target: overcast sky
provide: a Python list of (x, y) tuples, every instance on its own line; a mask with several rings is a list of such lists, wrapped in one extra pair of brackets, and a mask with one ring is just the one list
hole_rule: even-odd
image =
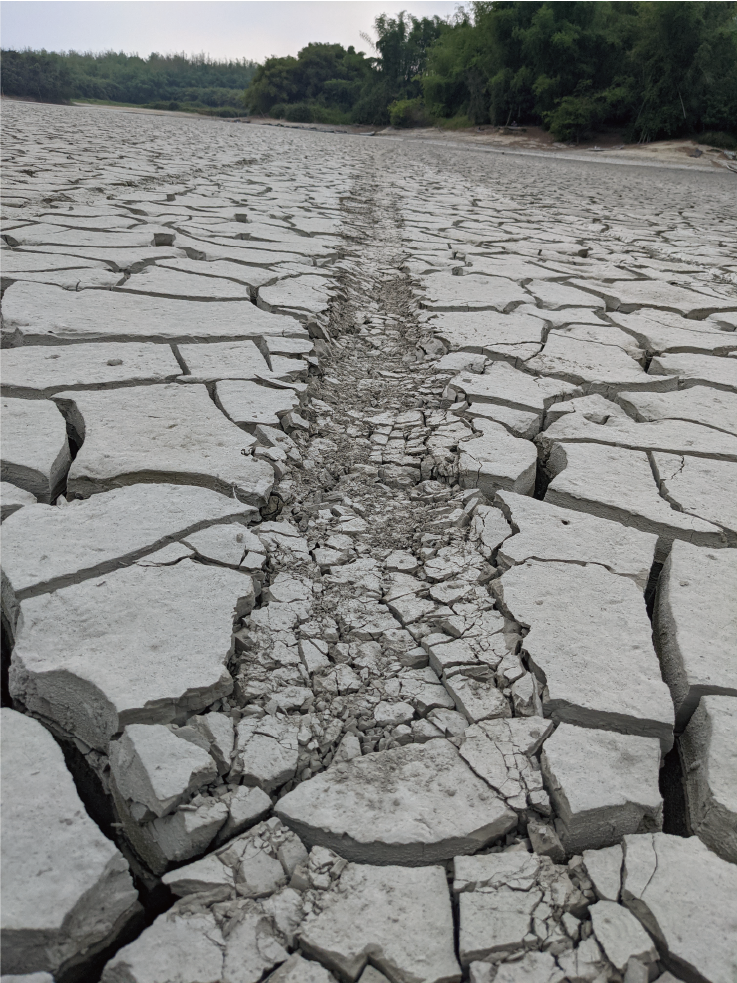
[(368, 52), (368, 46), (361, 38), (361, 31), (371, 34), (375, 17), (383, 12), (393, 15), (404, 9), (417, 16), (451, 16), (459, 5), (457, 0), (304, 0), (4, 0), (0, 5), (0, 35), (3, 48), (92, 51), (112, 50), (138, 53), (205, 52), (216, 58), (250, 58), (259, 61), (270, 55), (293, 55), (310, 41), (336, 42)]

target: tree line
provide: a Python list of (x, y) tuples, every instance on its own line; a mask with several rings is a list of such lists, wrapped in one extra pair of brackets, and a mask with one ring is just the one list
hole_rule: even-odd
[(291, 118), (401, 126), (433, 122), (456, 126), (524, 124), (544, 126), (556, 139), (570, 141), (588, 137), (601, 128), (616, 127), (631, 141), (705, 133), (732, 146), (737, 130), (737, 2), (507, 2), (482, 0), (462, 9), (450, 21), (409, 16), (378, 17), (373, 57), (328, 44), (310, 44), (294, 58), (269, 58), (257, 69), (245, 97), (252, 111)]
[(587, 2), (517, 2), (477, 0), (448, 19), (418, 18), (406, 13), (375, 19), (375, 41), (364, 35), (370, 54), (337, 44), (311, 42), (294, 57), (270, 57), (260, 65), (247, 61), (216, 62), (204, 57), (150, 55), (147, 59), (117, 53), (92, 54), (3, 51), (2, 92), (48, 100), (100, 99), (169, 108), (196, 108), (229, 116), (246, 111), (295, 121), (403, 126), (437, 124), (450, 127), (523, 124), (544, 126), (557, 140), (578, 141), (606, 128), (616, 128), (629, 141), (696, 135), (720, 145), (737, 147), (737, 2), (635, 2)]
[(1, 74), (3, 94), (29, 97), (50, 102), (66, 102), (72, 99), (123, 103), (169, 109), (187, 109), (224, 115), (243, 115), (243, 93), (253, 77), (258, 64), (248, 60), (216, 61), (204, 55), (187, 56), (183, 54), (165, 55), (153, 53), (147, 58), (110, 51), (98, 54), (71, 52), (63, 53), (3, 50)]

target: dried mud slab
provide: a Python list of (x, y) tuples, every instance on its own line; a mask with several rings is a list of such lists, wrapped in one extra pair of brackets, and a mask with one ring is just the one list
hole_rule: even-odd
[(39, 722), (8, 708), (2, 708), (3, 787), (3, 908), (2, 929), (4, 974), (46, 971), (55, 974), (81, 962), (85, 956), (110, 944), (140, 909), (126, 859), (86, 814), (56, 741)]
[(2, 480), (15, 485), (34, 495), (38, 501), (48, 503), (55, 500), (62, 489), (70, 466), (72, 462), (64, 420), (53, 403), (43, 400), (30, 400), (3, 398), (2, 403), (2, 415), (3, 419), (1, 455), (2, 461)]
[[(104, 751), (110, 738), (130, 722), (169, 722), (182, 710), (193, 714), (231, 691), (232, 681), (226, 667), (232, 648), (232, 619), (254, 602), (251, 580), (238, 571), (206, 566), (186, 560), (170, 565), (140, 564), (21, 602), (10, 676), (11, 695), (32, 711), (56, 723), (63, 732), (76, 735), (92, 747)], [(179, 598), (186, 597), (190, 600), (184, 608)]]
[[(16, 623), (19, 603), (25, 598), (47, 593), (117, 569), (161, 548), (172, 541), (213, 524), (235, 519), (245, 522), (256, 512), (253, 508), (203, 487), (137, 484), (94, 496), (85, 502), (77, 501), (62, 509), (41, 505), (25, 509), (3, 527), (3, 609), (12, 627)], [(53, 553), (49, 554), (49, 542), (56, 544)]]
[(210, 399), (204, 386), (170, 384), (156, 387), (133, 387), (106, 393), (61, 392), (54, 399), (66, 414), (72, 428), (84, 443), (69, 472), (68, 490), (82, 497), (137, 482), (184, 484), (203, 486), (255, 505), (262, 505), (268, 497), (274, 481), (273, 469), (265, 462), (250, 456), (253, 439), (242, 433), (227, 420)]
[(415, 866), (444, 860), (459, 853), (473, 852), (508, 831), (516, 822), (514, 815), (467, 766), (452, 745), (440, 739), (354, 759), (309, 780), (280, 800), (276, 813), (306, 841), (336, 850), (341, 855), (361, 863), (397, 863)]

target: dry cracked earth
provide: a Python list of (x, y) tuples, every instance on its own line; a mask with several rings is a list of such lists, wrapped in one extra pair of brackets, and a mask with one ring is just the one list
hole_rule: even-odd
[(737, 236), (734, 176), (494, 155), (412, 142), (12, 102), (5, 107), (2, 276), (3, 804), (2, 981), (140, 983), (735, 983), (737, 962)]

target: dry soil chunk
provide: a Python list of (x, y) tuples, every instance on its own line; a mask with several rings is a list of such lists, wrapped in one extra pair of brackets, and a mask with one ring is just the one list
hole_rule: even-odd
[(526, 363), (531, 370), (544, 376), (553, 376), (578, 384), (585, 384), (586, 391), (608, 393), (622, 388), (641, 386), (651, 388), (666, 385), (666, 380), (648, 376), (639, 363), (618, 347), (574, 338), (562, 333), (551, 332), (541, 353)]
[(162, 725), (131, 724), (126, 727), (119, 739), (110, 744), (109, 753), (112, 774), (119, 792), (126, 800), (144, 805), (159, 818), (171, 812), (195, 790), (217, 778), (217, 770), (214, 761), (206, 751), (188, 740), (178, 738), (172, 731)]
[(84, 443), (71, 468), (68, 483), (69, 490), (84, 497), (103, 490), (139, 482), (163, 482), (203, 486), (257, 505), (264, 505), (273, 484), (274, 476), (270, 465), (247, 454), (253, 441), (230, 423), (212, 402), (204, 386), (170, 384), (162, 386), (133, 387), (102, 393), (63, 392), (54, 397), (68, 414), (73, 428), (84, 437)]
[(477, 680), (459, 673), (444, 681), (445, 687), (452, 698), (459, 712), (463, 713), (468, 721), (472, 723), (492, 718), (502, 718), (511, 716), (511, 708), (508, 701), (491, 680)]
[(1, 481), (9, 482), (33, 494), (39, 501), (47, 503), (55, 500), (61, 490), (71, 462), (71, 458), (64, 419), (52, 402), (41, 400), (2, 398)]
[(179, 345), (178, 351), (190, 374), (181, 377), (181, 381), (206, 383), (223, 379), (255, 379), (265, 375), (270, 375), (270, 369), (265, 359), (252, 340), (207, 344)]
[(50, 973), (42, 972), (37, 973), (24, 974), (3, 974), (0, 978), (0, 983), (55, 983)]
[(184, 560), (172, 566), (135, 566), (22, 602), (11, 669), (10, 692), (32, 710), (57, 723), (65, 731), (104, 751), (110, 738), (130, 723), (167, 723), (186, 710), (189, 716), (231, 691), (232, 681), (225, 667), (232, 650), (232, 624), (234, 616), (244, 614), (244, 595), (253, 604), (250, 580), (237, 571)]
[(215, 892), (224, 900), (234, 897), (235, 893), (234, 869), (224, 863), (214, 852), (200, 859), (163, 875), (162, 882), (178, 897)]
[(529, 301), (529, 295), (519, 286), (510, 280), (500, 277), (477, 275), (472, 274), (460, 277), (447, 273), (434, 273), (424, 278), (421, 306), (437, 311), (505, 311), (509, 306)]
[[(269, 983), (335, 983), (335, 977), (319, 963), (306, 959), (299, 953), (293, 953), (269, 978)], [(366, 972), (377, 972), (369, 968)], [(367, 977), (366, 983), (372, 983)]]
[[(560, 952), (568, 946), (558, 921), (562, 915), (577, 923), (578, 919), (571, 916), (573, 911), (580, 915), (586, 902), (569, 877), (565, 867), (557, 866), (548, 858), (529, 854), (523, 849), (519, 851), (455, 858), (453, 889), (459, 901), (460, 925), (459, 945), (461, 961), (465, 966), (481, 959), (494, 963), (532, 946), (538, 946), (537, 938), (557, 946), (551, 951)], [(511, 983), (526, 980), (545, 983), (549, 978), (532, 972), (504, 978)], [(470, 980), (487, 980), (491, 977), (476, 976), (472, 966)]]
[(502, 424), (487, 419), (476, 419), (475, 426), (480, 435), (461, 444), (459, 468), (461, 486), (467, 488), (478, 488), (490, 498), (498, 489), (505, 489), (528, 495), (534, 491), (537, 460), (535, 445), (524, 439), (513, 437)]
[(652, 359), (648, 371), (652, 375), (673, 375), (678, 377), (679, 387), (686, 387), (698, 384), (737, 393), (737, 359), (716, 357), (708, 355), (689, 354), (669, 354), (658, 356)]
[(737, 482), (737, 462), (713, 460), (653, 452), (651, 456), (653, 471), (658, 481), (661, 494), (677, 510), (714, 524), (722, 529), (724, 537), (729, 545), (737, 546), (737, 497), (734, 493)]
[(296, 772), (299, 752), (296, 727), (287, 721), (267, 716), (261, 720), (242, 718), (237, 728), (232, 769), (230, 775), (231, 781), (240, 781), (244, 784), (261, 788), (267, 792), (271, 792), (290, 780)]
[(521, 756), (533, 753), (553, 728), (552, 722), (539, 717), (500, 718), (483, 721), (464, 730), (459, 752), (475, 772), (517, 809), (526, 807), (529, 787), (526, 779), (530, 779), (530, 785), (542, 792), (542, 778), (538, 770), (533, 771), (529, 763)]
[(635, 450), (664, 452), (733, 461), (737, 460), (737, 435), (687, 421), (667, 419), (638, 423), (620, 412), (611, 415), (606, 421), (590, 420), (586, 415), (577, 413), (566, 414), (552, 424), (537, 440), (547, 450), (554, 441), (570, 443), (587, 442), (606, 444)]
[(292, 827), (305, 842), (327, 846), (348, 859), (366, 863), (402, 863), (414, 866), (444, 860), (454, 855), (473, 852), (503, 834), (516, 823), (516, 817), (462, 759), (453, 745), (439, 738), (424, 744), (411, 744), (392, 750), (373, 753), (339, 764), (305, 782), (278, 801), (277, 813), (284, 823)]
[(584, 850), (583, 859), (587, 873), (593, 884), (598, 898), (602, 900), (618, 901), (621, 888), (621, 872), (623, 856), (621, 844), (617, 844), (597, 850)]
[(543, 746), (541, 765), (546, 787), (558, 814), (556, 828), (566, 849), (572, 853), (609, 846), (620, 841), (623, 835), (639, 831), (644, 823), (655, 829), (662, 827), (662, 799), (659, 791), (660, 745), (656, 739), (601, 731), (594, 731), (562, 724)]
[(227, 802), (215, 796), (203, 796), (200, 804), (188, 804), (165, 816), (141, 823), (134, 819), (125, 802), (117, 793), (113, 784), (117, 810), (124, 827), (126, 836), (137, 854), (154, 874), (160, 875), (172, 865), (203, 854), (223, 826), (228, 816)]
[(546, 684), (543, 701), (547, 717), (573, 724), (658, 738), (666, 751), (672, 746), (673, 709), (668, 688), (662, 680), (658, 660), (651, 642), (651, 628), (641, 592), (629, 578), (616, 576), (597, 564), (581, 566), (565, 563), (528, 561), (509, 570), (498, 583), (504, 604), (515, 619), (531, 629), (522, 644), (536, 673)]
[(8, 274), (77, 269), (94, 269), (103, 270), (107, 268), (103, 262), (91, 260), (87, 261), (68, 255), (59, 255), (21, 251), (16, 252), (11, 250), (3, 249), (3, 273)]
[(126, 860), (87, 815), (63, 759), (62, 751), (48, 731), (33, 719), (6, 708), (0, 712), (2, 720), (3, 793), (2, 800), (3, 845), (2, 924), (3, 970), (7, 973), (29, 973), (35, 970), (55, 972), (111, 942), (139, 906)]
[(3, 481), (0, 484), (0, 521), (3, 521), (18, 510), (30, 504), (36, 504), (37, 500), (33, 494), (9, 482)]
[(557, 310), (576, 307), (604, 309), (605, 305), (602, 301), (595, 300), (590, 293), (583, 292), (565, 283), (557, 283), (544, 280), (532, 280), (526, 284), (527, 289), (535, 296), (544, 310)]
[(255, 296), (255, 292), (257, 288), (285, 274), (225, 260), (219, 260), (212, 262), (200, 260), (173, 258), (158, 261), (157, 266), (163, 268), (206, 277), (222, 278), (248, 286), (251, 290), (251, 297)]
[(614, 902), (603, 900), (590, 907), (590, 912), (595, 936), (611, 963), (622, 973), (626, 970), (629, 959), (633, 958), (646, 965), (656, 962), (658, 955), (652, 940), (639, 922), (628, 909)]
[(628, 280), (611, 283), (603, 283), (592, 280), (572, 280), (573, 284), (602, 298), (609, 309), (629, 313), (644, 307), (670, 311), (688, 318), (700, 319), (715, 312), (736, 310), (737, 304), (735, 300), (690, 290), (661, 280)]
[(583, 341), (619, 348), (638, 361), (642, 358), (642, 350), (635, 339), (619, 328), (608, 323), (604, 324), (595, 317), (593, 321), (583, 318), (577, 319), (585, 323), (573, 323), (555, 328), (555, 334), (559, 333), (566, 337)]
[(716, 325), (709, 321), (697, 322), (664, 312), (643, 311), (633, 314), (618, 313), (609, 315), (612, 321), (621, 327), (639, 343), (640, 347), (655, 355), (666, 353), (698, 353), (710, 355), (726, 355), (737, 348), (737, 340), (732, 331), (716, 330)]
[(726, 860), (737, 863), (737, 700), (733, 697), (703, 696), (680, 740), (680, 749), (685, 775), (686, 800), (691, 828), (709, 848)]
[(440, 867), (409, 868), (396, 866), (375, 867), (350, 863), (341, 875), (338, 889), (330, 892), (319, 915), (304, 922), (299, 933), (301, 947), (345, 980), (356, 982), (371, 958), (371, 964), (397, 983), (456, 983), (462, 977), (454, 952), (452, 912), (444, 868)]
[(737, 867), (716, 856), (696, 837), (683, 838), (659, 833), (625, 836), (622, 899), (658, 943), (665, 963), (678, 977), (691, 983), (732, 983), (737, 975), (737, 906), (733, 903), (737, 893)]
[(539, 433), (541, 422), (540, 416), (536, 413), (517, 410), (496, 403), (474, 402), (464, 415), (472, 420), (482, 417), (493, 420), (504, 425), (513, 436), (531, 440)]
[(65, 390), (110, 388), (119, 386), (172, 381), (180, 374), (181, 369), (169, 346), (150, 343), (125, 343), (91, 344), (84, 343), (75, 345), (31, 346), (5, 350), (3, 357), (2, 391), (4, 395), (37, 398)]
[(261, 425), (280, 427), (281, 418), (298, 406), (299, 400), (294, 390), (289, 388), (273, 388), (250, 381), (233, 380), (218, 382), (215, 387), (216, 401), (224, 413), (236, 424), (243, 429), (253, 432), (256, 426)]
[(534, 344), (539, 345), (542, 341), (545, 328), (542, 320), (528, 314), (512, 313), (504, 315), (492, 312), (478, 312), (458, 313), (448, 312), (440, 315), (429, 322), (436, 335), (448, 344), (453, 351), (459, 350), (468, 352), (487, 353), (496, 345)]
[(200, 342), (258, 338), (267, 335), (305, 336), (305, 329), (293, 318), (267, 313), (249, 303), (217, 302), (201, 303), (103, 290), (86, 290), (75, 292), (41, 284), (17, 282), (9, 287), (3, 299), (4, 324), (6, 331), (15, 333), (23, 344), (47, 344), (56, 342), (129, 341)]
[[(167, 542), (214, 523), (237, 517), (245, 519), (254, 511), (249, 507), (206, 488), (153, 484), (138, 484), (104, 493), (65, 508), (37, 505), (11, 517), (3, 527), (3, 608), (14, 626), (16, 616), (15, 605), (24, 598), (57, 589), (109, 571), (165, 546)], [(243, 535), (248, 535), (244, 526), (239, 526)]]
[(271, 312), (280, 312), (289, 313), (298, 318), (303, 319), (310, 315), (316, 315), (326, 310), (330, 302), (329, 283), (324, 277), (310, 275), (287, 278), (271, 285), (259, 288), (257, 303), (259, 308)]
[(680, 539), (706, 546), (718, 546), (724, 542), (724, 534), (718, 526), (699, 518), (674, 510), (659, 493), (648, 455), (643, 452), (594, 443), (567, 443), (552, 446), (547, 468), (554, 476), (546, 491), (545, 501), (573, 510), (577, 510), (619, 522), (624, 525), (659, 536), (655, 559), (663, 562), (673, 540)]
[[(494, 977), (495, 983), (561, 983), (564, 977), (563, 971), (559, 968), (553, 956), (548, 952), (541, 952), (533, 950), (525, 953), (521, 960), (513, 962), (508, 962), (500, 964)], [(472, 983), (491, 983), (492, 966), (487, 963), (477, 963), (477, 965), (490, 972), (488, 976), (470, 976)]]
[(700, 549), (690, 544), (676, 542), (664, 566), (659, 580), (654, 619), (654, 637), (663, 668), (663, 675), (670, 688), (676, 711), (676, 729), (681, 730), (686, 725), (703, 695), (722, 695), (737, 696), (737, 666), (734, 655), (737, 650), (737, 608), (733, 602), (737, 594), (737, 550), (730, 549), (718, 550)]
[(464, 372), (453, 378), (450, 383), (451, 388), (459, 392), (465, 393), (470, 403), (486, 403), (499, 404), (517, 410), (533, 412), (541, 416), (546, 409), (563, 397), (576, 391), (576, 387), (568, 382), (557, 379), (538, 378), (516, 369), (504, 362), (497, 361), (482, 375)]
[(456, 859), (454, 866), (455, 870), (454, 891), (458, 892), (460, 923), (459, 954), (463, 966), (495, 953), (510, 953), (523, 949), (525, 937), (532, 931), (532, 913), (543, 897), (536, 883), (539, 866), (539, 857), (525, 853), (510, 855), (495, 855)]
[(223, 981), (223, 939), (213, 915), (208, 911), (185, 917), (174, 910), (163, 914), (134, 941), (120, 950), (106, 965), (101, 978), (104, 983), (215, 983)]
[(614, 573), (629, 577), (644, 591), (653, 561), (657, 539), (654, 535), (627, 528), (617, 523), (506, 491), (499, 491), (496, 497), (517, 534), (506, 539), (499, 548), (497, 562), (503, 569), (530, 559), (579, 563), (599, 563)]
[(261, 543), (256, 536), (247, 530), (239, 523), (228, 523), (210, 527), (188, 535), (183, 541), (188, 545), (192, 547), (200, 558), (238, 569), (247, 549), (253, 549), (256, 544), (261, 549)]
[(653, 421), (667, 419), (675, 419), (689, 421), (737, 435), (737, 394), (726, 392), (703, 386), (695, 386), (674, 392), (619, 392), (618, 401), (637, 421)]
[(201, 276), (187, 272), (154, 266), (149, 266), (130, 277), (116, 288), (124, 292), (198, 301), (241, 301), (250, 302), (251, 292), (249, 287), (221, 277)]
[(270, 797), (260, 788), (241, 786), (234, 790), (228, 804), (229, 814), (228, 818), (218, 834), (217, 843), (224, 842), (248, 829), (270, 813), (272, 805)]

